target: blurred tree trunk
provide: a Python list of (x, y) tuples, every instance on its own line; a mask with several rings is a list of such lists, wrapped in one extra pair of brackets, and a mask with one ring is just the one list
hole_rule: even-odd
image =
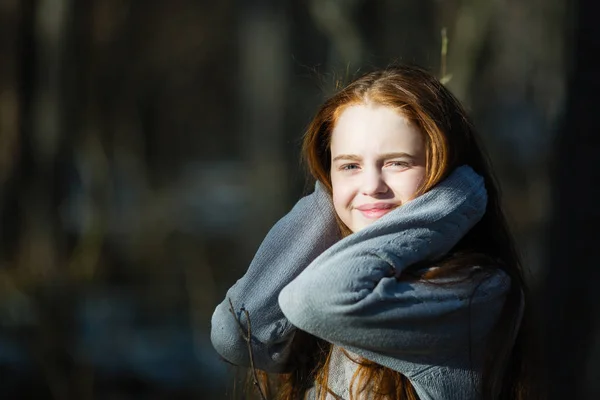
[(12, 258), (14, 249), (17, 226), (16, 217), (7, 211), (13, 209), (18, 200), (14, 194), (14, 189), (18, 182), (14, 175), (15, 170), (18, 166), (21, 143), (20, 131), (22, 126), (22, 95), (20, 91), (20, 78), (24, 70), (21, 64), (21, 55), (25, 38), (23, 33), (26, 29), (25, 11), (28, 5), (16, 0), (2, 2), (0, 9), (0, 68), (0, 218), (2, 222), (0, 229), (0, 264), (7, 262)]
[(444, 26), (448, 23), (449, 47), (447, 61), (447, 72), (451, 77), (448, 86), (459, 99), (467, 104), (471, 101), (470, 96), (470, 91), (473, 80), (477, 73), (478, 63), (492, 27), (493, 15), (499, 15), (499, 2), (495, 1), (463, 0), (458, 0), (454, 6), (449, 2), (444, 2), (440, 7), (439, 18)]
[(27, 247), (20, 251), (27, 259), (23, 262), (32, 266), (41, 274), (56, 274), (61, 263), (59, 252), (63, 244), (61, 240), (58, 207), (61, 194), (57, 192), (59, 185), (59, 161), (58, 156), (64, 143), (62, 138), (65, 116), (65, 100), (63, 94), (66, 78), (63, 74), (66, 54), (65, 48), (71, 4), (69, 0), (42, 0), (34, 3), (34, 45), (31, 94), (28, 117), (25, 124), (27, 130), (26, 139), (30, 145), (32, 176), (21, 193), (20, 201), (29, 212), (22, 215), (23, 232), (27, 237), (20, 245)]
[(284, 122), (287, 99), (294, 94), (286, 92), (289, 78), (290, 64), (288, 15), (285, 6), (275, 0), (267, 1), (246, 1), (241, 9), (239, 33), (240, 97), (240, 119), (238, 127), (247, 186), (245, 191), (248, 195), (248, 209), (244, 228), (240, 230), (240, 243), (246, 254), (252, 254), (268, 230), (278, 218), (282, 216), (287, 205), (288, 181), (287, 161), (283, 157), (285, 146)]
[(357, 25), (355, 16), (357, 11), (364, 1), (360, 0), (329, 1), (311, 0), (308, 5), (313, 21), (318, 28), (327, 38), (330, 45), (329, 52), (326, 63), (329, 67), (338, 67), (345, 68), (350, 71), (354, 71), (362, 65), (365, 48), (362, 37), (364, 36)]
[(371, 39), (373, 43), (381, 43), (381, 48), (378, 52), (382, 57), (382, 67), (392, 62), (397, 62), (406, 64), (417, 64), (429, 69), (435, 73), (439, 63), (439, 57), (440, 51), (438, 34), (440, 27), (435, 25), (436, 7), (435, 0), (416, 0), (404, 1), (386, 0), (381, 2), (373, 2), (379, 7), (378, 14), (378, 19), (372, 22), (371, 26), (375, 26), (379, 31), (377, 35)]
[[(67, 292), (58, 288), (63, 282), (59, 279), (65, 242), (60, 227), (61, 179), (59, 157), (64, 143), (62, 139), (64, 115), (64, 82), (65, 46), (71, 2), (67, 0), (42, 0), (38, 1), (9, 2), (3, 3), (2, 10), (18, 24), (18, 28), (7, 34), (4, 38), (16, 38), (20, 51), (2, 58), (12, 83), (0, 88), (1, 105), (2, 150), (12, 152), (2, 159), (2, 235), (2, 255), (11, 267), (3, 270), (3, 287), (11, 289), (2, 292), (4, 304), (10, 307), (17, 296), (21, 296), (25, 307), (20, 310), (27, 326), (18, 326), (13, 333), (16, 340), (27, 343), (32, 361), (46, 379), (46, 383), (54, 398), (69, 398), (69, 380), (63, 367), (69, 363), (65, 345), (71, 341), (68, 331), (70, 303)], [(36, 324), (33, 331), (28, 329), (31, 323)], [(4, 29), (10, 28), (11, 24), (3, 25)], [(37, 286), (41, 282), (47, 282), (41, 287)]]
[(554, 164), (554, 219), (551, 230), (546, 291), (541, 303), (546, 315), (547, 355), (549, 370), (549, 399), (596, 399), (600, 397), (598, 389), (599, 342), (598, 337), (598, 325), (600, 297), (597, 286), (600, 279), (600, 268), (598, 256), (598, 228), (600, 224), (600, 168), (598, 164), (600, 149), (600, 137), (598, 133), (598, 121), (600, 78), (595, 60), (600, 52), (600, 26), (596, 20), (600, 8), (598, 2), (591, 0), (579, 0), (575, 11), (577, 23), (571, 57), (574, 61), (568, 88), (568, 97), (565, 116), (556, 146)]

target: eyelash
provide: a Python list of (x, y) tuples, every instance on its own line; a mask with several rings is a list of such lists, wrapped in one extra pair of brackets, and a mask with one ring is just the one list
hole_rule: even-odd
[(340, 166), (340, 170), (342, 170), (346, 171), (356, 169), (354, 168), (349, 168), (352, 167), (358, 167), (358, 164), (345, 164)]
[(409, 167), (410, 165), (410, 163), (405, 161), (393, 161), (388, 164), (393, 164), (393, 166)]
[[(385, 165), (390, 165), (394, 167), (398, 166), (399, 167), (409, 167), (411, 163), (404, 161), (393, 161), (388, 163)], [(339, 169), (344, 171), (348, 171), (353, 170), (359, 167), (359, 165), (355, 163), (351, 163), (353, 164), (347, 164), (341, 165)]]

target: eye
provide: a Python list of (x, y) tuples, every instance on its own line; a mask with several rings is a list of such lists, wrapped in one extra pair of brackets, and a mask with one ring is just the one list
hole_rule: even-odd
[(406, 161), (391, 161), (386, 165), (393, 167), (395, 167), (406, 168), (410, 166), (410, 163)]
[(359, 168), (358, 164), (354, 163), (350, 163), (352, 164), (345, 164), (340, 166), (340, 170), (354, 170)]

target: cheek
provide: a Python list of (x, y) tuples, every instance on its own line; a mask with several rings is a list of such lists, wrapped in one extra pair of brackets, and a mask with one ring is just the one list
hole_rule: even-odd
[(336, 209), (337, 210), (345, 208), (346, 205), (348, 201), (348, 196), (347, 194), (342, 188), (338, 187), (336, 189), (335, 185), (333, 188), (333, 192), (332, 197), (333, 203)]
[(425, 173), (424, 169), (418, 169), (411, 171), (409, 175), (404, 175), (396, 182), (395, 187), (397, 194), (404, 201), (414, 198), (417, 192), (420, 188), (425, 178)]
[(335, 208), (338, 213), (342, 210), (346, 209), (353, 197), (352, 192), (353, 194), (352, 187), (348, 183), (342, 179), (336, 179), (336, 177), (332, 176), (332, 197), (333, 203)]

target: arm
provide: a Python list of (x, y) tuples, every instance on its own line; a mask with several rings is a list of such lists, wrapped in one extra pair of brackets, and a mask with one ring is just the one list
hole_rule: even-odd
[(469, 307), (488, 307), (490, 315), (494, 314), (497, 305), (501, 303), (508, 284), (504, 275), (500, 274), (487, 280), (477, 287), (472, 282), (442, 286), (422, 283), (411, 283), (397, 279), (407, 267), (418, 261), (433, 259), (446, 253), (480, 220), (486, 210), (487, 198), (483, 181), (470, 167), (462, 166), (455, 171), (446, 180), (428, 192), (388, 214), (364, 229), (342, 240), (322, 254), (295, 279), (280, 292), (279, 301), (281, 308), (292, 324), (310, 333), (389, 367), (397, 369), (396, 360), (409, 360), (415, 363), (427, 363), (430, 356), (441, 358), (455, 351), (461, 338), (468, 338), (469, 332), (468, 313)]
[(224, 300), (217, 307), (212, 317), (211, 326), (211, 340), (218, 353), (227, 360), (237, 365), (250, 365), (248, 348), (238, 326), (238, 322), (230, 310), (230, 300), (235, 308), (234, 312), (245, 331), (247, 321), (242, 308), (248, 311), (252, 327), (251, 345), (256, 368), (263, 370), (276, 372), (284, 370), (295, 328), (282, 313), (277, 300), (278, 293), (320, 254), (339, 239), (339, 235), (331, 200), (321, 185), (317, 184), (313, 193), (299, 200), (290, 212), (273, 226), (260, 246), (245, 275), (229, 289)]

